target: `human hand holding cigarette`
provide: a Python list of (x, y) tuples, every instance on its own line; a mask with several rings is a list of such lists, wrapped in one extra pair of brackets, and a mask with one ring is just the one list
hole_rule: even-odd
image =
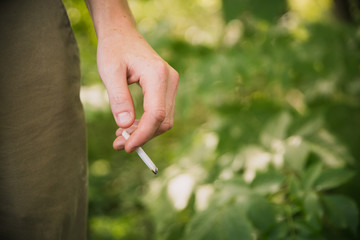
[[(97, 64), (99, 74), (107, 90), (110, 106), (116, 123), (120, 130), (126, 129), (132, 136), (126, 141), (120, 132), (113, 144), (114, 149), (119, 150), (124, 149), (129, 153), (136, 150), (140, 156), (145, 156), (139, 148), (154, 137), (163, 133), (171, 129), (174, 121), (174, 114), (176, 95), (179, 79), (179, 74), (164, 60), (155, 51), (146, 41), (136, 28), (136, 23), (126, 0), (110, 0), (106, 1), (96, 0), (86, 0), (94, 25), (96, 34), (98, 39), (97, 54)], [(136, 83), (142, 88), (143, 98), (143, 112), (139, 120), (135, 120), (135, 111), (132, 97), (128, 87), (128, 85)], [(136, 130), (129, 130), (136, 125)]]

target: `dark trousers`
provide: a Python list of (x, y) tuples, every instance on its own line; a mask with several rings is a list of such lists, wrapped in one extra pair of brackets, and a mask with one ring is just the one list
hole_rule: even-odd
[(35, 240), (50, 239), (48, 240), (65, 239), (82, 240), (86, 238), (87, 195), (87, 166), (85, 124), (83, 110), (79, 99), (80, 77), (78, 48), (64, 8), (60, 0), (1, 0), (0, 5), (0, 239), (5, 240), (18, 239)]

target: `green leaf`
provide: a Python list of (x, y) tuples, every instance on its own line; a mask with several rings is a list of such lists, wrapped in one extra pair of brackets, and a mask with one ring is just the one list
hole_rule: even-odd
[(285, 146), (285, 152), (284, 157), (286, 165), (290, 167), (293, 170), (299, 173), (302, 172), (307, 158), (309, 154), (309, 149), (307, 143), (302, 140), (301, 137), (291, 137), (293, 138), (289, 138), (289, 140)]
[(272, 204), (264, 198), (260, 196), (259, 196), (254, 195), (249, 198), (249, 204), (247, 212), (248, 216), (248, 217), (256, 228), (260, 230), (261, 234), (269, 230), (271, 226), (275, 225), (275, 213)]
[(207, 210), (199, 213), (194, 216), (190, 221), (187, 227), (185, 234), (184, 240), (216, 240), (220, 239), (225, 240), (236, 240), (240, 239), (245, 240), (252, 240), (251, 231), (251, 226), (245, 216), (244, 212), (240, 206), (232, 204), (234, 205), (228, 205), (221, 208), (211, 208), (211, 207)]
[(214, 184), (217, 190), (211, 198), (211, 203), (213, 207), (221, 207), (232, 202), (239, 200), (239, 198), (244, 199), (246, 198), (244, 197), (249, 195), (250, 190), (248, 186), (242, 179), (235, 177), (231, 179), (226, 181), (222, 181), (220, 180)]
[(269, 235), (268, 233), (267, 239), (272, 240), (283, 240), (287, 239), (289, 228), (288, 223), (285, 221), (279, 221), (274, 227), (271, 231)]
[(343, 195), (332, 195), (330, 196), (324, 196), (323, 198), (325, 206), (326, 212), (326, 216), (328, 217), (328, 221), (335, 227), (344, 228), (349, 228), (355, 235), (358, 225), (358, 217), (359, 219), (358, 209), (355, 202), (351, 199)]
[(355, 172), (347, 169), (330, 169), (321, 173), (321, 174), (318, 178), (315, 183), (315, 189), (319, 191), (331, 189), (339, 186), (345, 183), (352, 178), (355, 174)]
[(296, 176), (293, 175), (289, 177), (288, 183), (289, 187), (289, 191), (293, 197), (297, 198), (301, 198), (303, 193), (303, 189), (302, 189), (300, 181)]
[(322, 168), (322, 164), (320, 163), (316, 163), (308, 168), (303, 176), (302, 180), (304, 188), (304, 190), (308, 190), (313, 188), (315, 182), (320, 175), (321, 173)]
[(322, 117), (316, 116), (318, 117), (313, 117), (308, 121), (300, 127), (298, 128), (294, 134), (295, 135), (303, 137), (307, 137), (313, 135), (321, 129), (322, 126), (323, 128), (324, 122), (323, 117)]
[(270, 172), (258, 173), (257, 174), (255, 178), (251, 184), (252, 189), (257, 193), (263, 195), (274, 193), (278, 191), (281, 187), (284, 181), (284, 177), (281, 174), (274, 171), (268, 171)]
[(287, 131), (292, 119), (289, 113), (285, 112), (283, 112), (276, 117), (269, 121), (265, 126), (263, 132), (262, 130), (261, 138), (261, 142), (264, 146), (268, 147), (272, 147), (274, 140), (284, 140), (286, 137)]
[(295, 219), (292, 225), (293, 229), (294, 232), (294, 229), (297, 233), (295, 239), (298, 240), (308, 240), (312, 234), (312, 230), (308, 224), (302, 219)]
[(320, 201), (318, 195), (314, 192), (310, 192), (305, 196), (304, 203), (304, 208), (306, 215), (306, 219), (309, 224), (313, 228), (317, 230), (321, 230), (321, 221), (323, 214), (323, 209), (320, 203)]
[(355, 160), (347, 148), (339, 142), (335, 136), (328, 131), (323, 129), (315, 135), (308, 138), (307, 142), (312, 152), (319, 156), (322, 160), (327, 166), (336, 167), (341, 167), (348, 163), (354, 163)]

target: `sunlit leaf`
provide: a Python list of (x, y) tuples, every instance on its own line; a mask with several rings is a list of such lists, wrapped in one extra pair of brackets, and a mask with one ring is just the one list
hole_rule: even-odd
[(311, 151), (318, 155), (326, 165), (335, 168), (343, 167), (347, 164), (354, 162), (354, 158), (346, 148), (346, 147), (339, 142), (331, 133), (323, 129), (317, 134), (308, 139), (309, 149), (310, 147)]
[(307, 144), (303, 141), (302, 141), (301, 137), (291, 137), (285, 146), (285, 152), (284, 156), (286, 164), (292, 169), (298, 172), (302, 171), (306, 162), (306, 160), (309, 154), (309, 149)]
[(317, 117), (313, 117), (308, 121), (306, 123), (302, 125), (295, 131), (295, 135), (296, 135), (303, 137), (307, 137), (307, 136), (316, 134), (316, 132), (318, 132), (324, 124), (322, 117), (316, 116)]
[(323, 171), (315, 182), (315, 188), (320, 191), (322, 190), (326, 190), (334, 188), (339, 186), (345, 183), (351, 179), (355, 174), (355, 172), (347, 169), (328, 169), (330, 170)]
[(268, 171), (270, 172), (258, 173), (255, 178), (251, 184), (251, 186), (254, 191), (255, 192), (259, 194), (265, 195), (266, 194), (273, 193), (279, 190), (283, 184), (284, 178), (280, 173), (273, 171)]
[(275, 140), (281, 140), (285, 139), (289, 125), (291, 122), (291, 117), (289, 113), (285, 112), (284, 112), (277, 116), (266, 124), (261, 135), (261, 142), (264, 146), (269, 147), (271, 148), (273, 145)]
[(250, 193), (250, 191), (249, 187), (242, 179), (238, 178), (234, 178), (227, 181), (220, 181), (215, 184), (217, 191), (211, 199), (211, 200), (213, 207), (220, 207), (222, 206), (238, 200), (246, 198)]
[(227, 240), (236, 240), (241, 239), (243, 240), (252, 239), (251, 233), (252, 229), (250, 224), (246, 218), (243, 210), (239, 206), (235, 205), (226, 205), (222, 207), (214, 209), (209, 209), (194, 216), (193, 218), (189, 223), (185, 235), (184, 240), (216, 240), (220, 239)]

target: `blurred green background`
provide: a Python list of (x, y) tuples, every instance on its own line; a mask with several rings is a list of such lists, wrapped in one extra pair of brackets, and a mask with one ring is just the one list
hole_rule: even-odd
[[(130, 5), (138, 24), (138, 29), (162, 57), (180, 73), (174, 129), (146, 144), (144, 148), (159, 168), (159, 175), (153, 175), (135, 154), (113, 151), (112, 145), (116, 128), (108, 104), (105, 90), (98, 76), (96, 66), (96, 36), (83, 0), (64, 0), (65, 4), (78, 41), (81, 55), (82, 79), (81, 96), (87, 116), (89, 159), (89, 239), (110, 239), (197, 240), (208, 239), (358, 239), (360, 192), (359, 162), (360, 158), (360, 52), (359, 1), (353, 0), (237, 0), (130, 0)], [(138, 117), (142, 110), (142, 98), (138, 86), (131, 86)]]

